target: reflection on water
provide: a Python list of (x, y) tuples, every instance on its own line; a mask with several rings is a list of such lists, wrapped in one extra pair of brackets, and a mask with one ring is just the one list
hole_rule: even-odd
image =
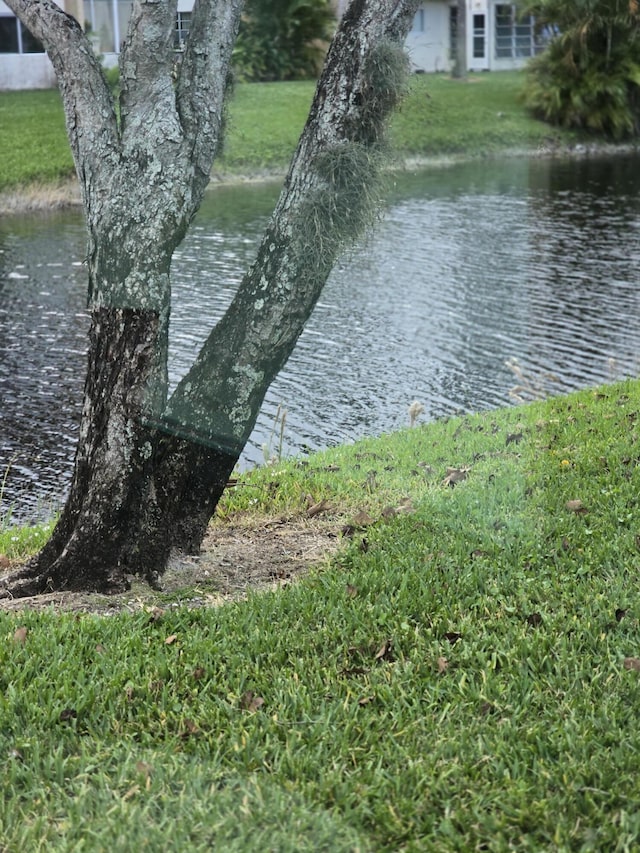
[[(637, 159), (622, 159), (568, 163), (518, 160), (500, 164), (472, 164), (399, 177), (385, 218), (367, 242), (338, 265), (291, 359), (270, 390), (243, 462), (262, 462), (279, 403), (288, 409), (285, 452), (299, 452), (397, 428), (407, 423), (407, 407), (414, 398), (424, 402), (427, 418), (509, 404), (515, 377), (504, 362), (513, 358), (533, 376), (556, 375), (553, 390), (561, 391), (637, 372), (639, 348), (640, 172)], [(28, 518), (60, 501), (70, 476), (82, 388), (87, 318), (85, 313), (84, 230), (78, 214), (11, 220), (0, 224), (0, 472), (12, 461), (3, 503), (14, 502), (15, 517)], [(278, 191), (277, 186), (218, 188), (210, 193), (192, 231), (175, 256), (170, 380), (175, 383), (187, 370), (212, 324), (221, 316), (251, 258)]]

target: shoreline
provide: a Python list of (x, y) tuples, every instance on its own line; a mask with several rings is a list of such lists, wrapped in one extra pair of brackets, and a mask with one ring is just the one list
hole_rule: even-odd
[[(445, 168), (461, 163), (502, 158), (557, 159), (587, 159), (593, 157), (620, 156), (640, 153), (640, 142), (619, 144), (602, 142), (569, 145), (552, 145), (535, 148), (509, 149), (436, 155), (430, 156), (397, 154), (397, 163), (390, 168), (396, 171), (414, 171), (432, 168)], [(77, 178), (73, 176), (52, 184), (34, 182), (26, 186), (18, 186), (0, 192), (0, 216), (19, 216), (35, 214), (44, 214), (67, 209), (80, 208), (82, 204)], [(212, 191), (219, 186), (227, 186), (266, 183), (284, 179), (287, 167), (268, 169), (260, 169), (253, 172), (213, 171), (207, 191)]]

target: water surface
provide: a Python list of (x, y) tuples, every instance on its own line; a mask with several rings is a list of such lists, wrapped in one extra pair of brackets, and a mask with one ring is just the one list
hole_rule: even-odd
[[(640, 171), (637, 157), (568, 162), (514, 160), (503, 163), (475, 163), (398, 176), (384, 217), (367, 241), (339, 262), (291, 359), (271, 387), (242, 464), (263, 462), (266, 444), (275, 449), (274, 422), (279, 405), (288, 409), (283, 450), (296, 453), (394, 429), (407, 423), (407, 408), (414, 398), (425, 404), (425, 419), (511, 404), (517, 379), (506, 363), (515, 359), (527, 377), (524, 384), (555, 393), (637, 373), (639, 349)], [(25, 520), (46, 513), (63, 498), (70, 477), (82, 390), (88, 320), (85, 311), (84, 227), (78, 213), (8, 219), (0, 224), (0, 472), (11, 462), (2, 506), (12, 503), (15, 517)], [(173, 385), (185, 373), (212, 325), (224, 312), (256, 247), (279, 188), (274, 185), (215, 188), (209, 195), (190, 233), (175, 257), (170, 371)]]

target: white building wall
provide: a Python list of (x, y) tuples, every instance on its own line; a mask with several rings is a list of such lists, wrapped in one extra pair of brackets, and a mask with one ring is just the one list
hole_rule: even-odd
[[(0, 53), (0, 90), (34, 89), (39, 88), (50, 88), (56, 86), (56, 75), (46, 53)], [(64, 9), (77, 17), (81, 12), (80, 0), (58, 0), (59, 5)], [(15, 19), (15, 15), (4, 2), (0, 1), (0, 16)]]
[[(414, 70), (428, 72), (451, 71), (453, 60), (451, 46), (451, 7), (457, 7), (457, 0), (432, 0), (422, 3), (406, 43)], [(509, 0), (466, 0), (466, 50), (468, 71), (509, 70), (521, 68), (526, 64), (528, 57), (522, 56), (498, 57), (496, 49), (496, 7), (502, 3), (509, 5)]]
[(448, 2), (425, 2), (421, 6), (414, 22), (414, 26), (407, 38), (406, 45), (412, 67), (416, 70), (427, 72), (436, 72), (449, 71), (451, 66), (450, 45), (450, 8)]
[(46, 54), (1, 54), (0, 59), (0, 90), (36, 89), (53, 88), (57, 84), (55, 72)]

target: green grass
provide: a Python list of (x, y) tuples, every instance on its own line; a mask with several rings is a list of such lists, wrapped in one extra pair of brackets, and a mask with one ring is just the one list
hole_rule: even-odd
[(20, 559), (29, 555), (40, 549), (46, 542), (53, 527), (53, 522), (33, 527), (14, 527), (11, 522), (11, 513), (0, 515), (0, 553), (12, 560)]
[[(529, 117), (518, 97), (524, 76), (516, 71), (469, 76), (468, 82), (460, 82), (443, 75), (421, 75), (413, 77), (410, 94), (394, 121), (392, 139), (396, 150), (403, 155), (426, 157), (449, 155), (480, 156), (514, 148), (534, 150), (551, 139), (566, 143), (575, 141), (575, 134), (557, 130)], [(238, 84), (229, 109), (229, 128), (223, 156), (214, 166), (215, 172), (260, 174), (266, 171), (284, 171), (293, 153), (313, 96), (313, 82)], [(56, 91), (0, 93), (0, 145), (4, 154), (0, 164), (0, 190), (35, 181), (53, 182), (72, 172), (72, 162), (65, 134), (60, 98)]]
[(464, 81), (455, 80), (446, 75), (420, 75), (413, 78), (410, 92), (393, 124), (392, 139), (395, 148), (402, 153), (425, 157), (455, 155), (478, 156), (491, 155), (509, 149), (536, 150), (542, 145), (548, 146), (552, 143), (571, 145), (578, 138), (577, 134), (557, 129), (530, 117), (523, 105), (520, 97), (525, 78), (523, 72), (496, 72), (480, 74), (472, 74)]
[(0, 160), (0, 190), (19, 185), (37, 182), (53, 183), (73, 173), (73, 164), (66, 133), (61, 101), (57, 90), (38, 90), (22, 92), (0, 92), (0, 149), (2, 153)]
[[(326, 501), (350, 525), (347, 546), (331, 565), (292, 586), (210, 610), (169, 609), (159, 620), (146, 613), (105, 617), (46, 613), (0, 614), (0, 754), (5, 782), (0, 811), (0, 848), (13, 850), (253, 850), (304, 851), (635, 850), (640, 842), (637, 710), (640, 702), (639, 499), (640, 382), (632, 381), (520, 408), (450, 419), (252, 472), (226, 499), (222, 519), (246, 512), (303, 515), (309, 499)], [(445, 482), (448, 470), (469, 468), (453, 487)]]
[(235, 87), (233, 97), (229, 105), (227, 134), (222, 158), (214, 166), (214, 171), (257, 172), (261, 170), (284, 169), (293, 154), (308, 114), (315, 87), (312, 81), (252, 84), (239, 84)]

